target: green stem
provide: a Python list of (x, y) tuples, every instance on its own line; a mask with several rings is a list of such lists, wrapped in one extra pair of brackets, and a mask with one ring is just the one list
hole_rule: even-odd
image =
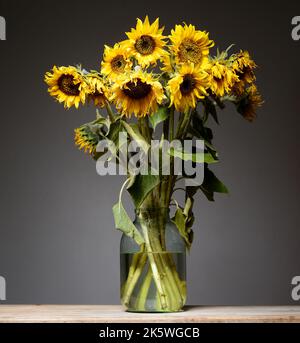
[(141, 311), (146, 310), (145, 306), (148, 294), (152, 280), (152, 272), (150, 267), (149, 266), (145, 277), (143, 281), (139, 295), (136, 301), (135, 309), (136, 307), (136, 309)]
[(158, 215), (158, 219), (153, 223), (154, 225), (148, 229), (149, 239), (154, 250), (155, 251), (159, 269), (161, 274), (164, 276), (163, 283), (166, 287), (168, 294), (170, 302), (171, 309), (173, 310), (181, 307), (183, 303), (183, 299), (181, 295), (180, 290), (176, 282), (176, 279), (173, 274), (174, 272), (171, 267), (169, 261), (168, 255), (167, 255), (165, 250), (162, 248), (158, 234), (159, 231), (158, 228), (165, 227), (165, 219), (164, 214)]
[[(127, 281), (124, 288), (122, 299), (123, 304), (127, 307), (130, 303), (130, 299), (139, 279), (144, 275), (143, 281), (138, 293), (136, 302), (134, 306), (136, 310), (146, 310), (145, 306), (152, 278), (153, 278), (157, 291), (157, 310), (166, 311), (175, 311), (181, 309), (185, 301), (186, 296), (185, 283), (180, 280), (172, 254), (167, 252), (165, 245), (162, 244), (161, 239), (165, 234), (164, 230), (165, 226), (165, 213), (158, 213), (152, 217), (148, 217), (146, 211), (146, 218), (140, 211), (140, 223), (146, 243), (146, 252), (134, 254), (131, 264)], [(146, 274), (143, 272), (148, 259), (149, 267)], [(147, 206), (152, 205), (147, 199)], [(163, 236), (160, 236), (163, 232)]]
[(121, 290), (122, 300), (128, 292), (129, 286), (132, 282), (133, 277), (140, 257), (140, 253), (135, 253), (133, 256), (131, 263), (126, 281), (122, 286), (122, 292)]
[(137, 282), (147, 261), (147, 255), (146, 253), (142, 253), (137, 265), (136, 269), (132, 277), (130, 282), (128, 283), (128, 287), (124, 293), (123, 299), (123, 304), (127, 307), (130, 301), (130, 298)]
[(106, 109), (111, 122), (113, 123), (115, 120), (113, 111), (108, 101), (106, 101), (105, 104)]
[(148, 119), (147, 117), (143, 117), (138, 119), (139, 124), (138, 125), (142, 134), (148, 143), (150, 144), (151, 140), (151, 135), (149, 127)]
[(178, 127), (176, 135), (177, 140), (178, 139), (183, 139), (184, 137), (185, 131), (189, 123), (191, 116), (191, 110), (188, 110), (183, 114), (179, 124)]
[(172, 142), (174, 138), (174, 107), (173, 105), (170, 111), (169, 129), (170, 133), (170, 142)]
[(160, 301), (163, 309), (165, 309), (168, 307), (167, 302), (167, 297), (166, 293), (162, 284), (162, 275), (159, 274), (157, 263), (156, 265), (155, 259), (153, 254), (153, 250), (151, 246), (147, 228), (143, 222), (141, 222), (141, 226), (143, 231), (145, 241), (148, 254), (149, 262), (151, 267), (154, 280), (160, 297)]

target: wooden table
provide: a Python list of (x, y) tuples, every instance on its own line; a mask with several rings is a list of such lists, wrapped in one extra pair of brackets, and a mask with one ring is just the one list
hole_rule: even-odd
[(229, 307), (187, 306), (183, 312), (175, 313), (131, 313), (125, 312), (121, 306), (113, 305), (0, 305), (0, 323), (124, 323), (128, 322), (137, 323), (164, 323), (196, 323), (219, 322), (237, 322), (244, 323), (248, 322), (263, 323), (282, 323), (289, 322), (300, 323), (300, 306), (283, 306), (277, 307), (271, 306), (239, 307)]

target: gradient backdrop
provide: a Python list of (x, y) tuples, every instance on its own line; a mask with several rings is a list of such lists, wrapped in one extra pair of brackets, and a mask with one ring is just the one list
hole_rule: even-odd
[(81, 62), (86, 68), (95, 69), (99, 67), (103, 45), (124, 39), (124, 31), (135, 25), (135, 18), (149, 14), (151, 20), (159, 16), (168, 31), (182, 20), (209, 31), (211, 37), (222, 50), (234, 42), (237, 48), (249, 49), (259, 66), (258, 84), (266, 102), (258, 114), (258, 121), (249, 125), (230, 106), (220, 114), (221, 127), (211, 123), (215, 136), (215, 144), (220, 153), (221, 163), (213, 167), (216, 173), (231, 190), (230, 196), (216, 196), (216, 203), (209, 203), (199, 193), (195, 207), (195, 239), (188, 261), (188, 304), (256, 305), (261, 304), (297, 304), (291, 300), (291, 278), (300, 274), (300, 185), (299, 140), (300, 118), (299, 108), (300, 54), (300, 42), (291, 39), (291, 18), (300, 14), (299, 0), (264, 3), (260, 0), (244, 1), (139, 1), (32, 1), (0, 0), (0, 15), (5, 17), (7, 22), (7, 41), (0, 41), (0, 144), (1, 150), (0, 187), (0, 273), (7, 281), (7, 303), (64, 303), (119, 304), (119, 241), (122, 233), (115, 231), (111, 209), (116, 200), (123, 179), (117, 176), (101, 177), (96, 174), (95, 163), (73, 146), (73, 129), (95, 117), (93, 108), (66, 111), (47, 95), (43, 74), (55, 64), (64, 65)]

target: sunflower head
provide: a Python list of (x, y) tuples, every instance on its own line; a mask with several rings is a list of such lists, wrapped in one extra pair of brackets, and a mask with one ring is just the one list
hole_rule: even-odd
[(258, 108), (262, 106), (263, 102), (264, 102), (261, 95), (258, 90), (255, 84), (253, 84), (247, 88), (246, 91), (245, 95), (236, 103), (238, 112), (247, 120), (250, 122), (254, 121), (256, 117), (256, 112)]
[(48, 90), (49, 94), (55, 98), (61, 103), (63, 102), (65, 107), (69, 108), (74, 105), (78, 109), (80, 101), (84, 105), (86, 98), (87, 85), (84, 79), (82, 72), (77, 68), (72, 66), (64, 67), (65, 66), (58, 67), (54, 66), (51, 72), (47, 72), (45, 75), (45, 81), (49, 87)]
[(132, 62), (130, 61), (128, 52), (123, 43), (116, 43), (113, 48), (106, 45), (104, 51), (103, 60), (101, 63), (101, 71), (103, 75), (107, 76), (110, 81), (114, 81), (118, 77), (124, 73), (130, 70), (132, 66)]
[(147, 67), (152, 64), (156, 64), (157, 60), (162, 59), (167, 52), (162, 48), (166, 45), (164, 39), (165, 38), (162, 34), (164, 28), (159, 28), (159, 17), (151, 24), (147, 15), (143, 23), (139, 18), (137, 21), (136, 28), (132, 28), (131, 31), (126, 33), (128, 40), (124, 41), (125, 48), (128, 48), (129, 53), (137, 60), (138, 64), (143, 67)]
[(206, 89), (209, 85), (209, 77), (207, 72), (202, 68), (193, 64), (185, 64), (180, 68), (175, 76), (169, 80), (168, 85), (168, 90), (170, 94), (171, 106), (173, 103), (176, 109), (181, 112), (186, 112), (190, 108), (195, 108), (197, 104), (197, 100), (202, 99), (207, 95)]
[(200, 65), (207, 60), (209, 53), (209, 49), (214, 46), (214, 42), (209, 39), (209, 34), (204, 31), (196, 30), (194, 25), (185, 25), (176, 25), (175, 28), (171, 32), (170, 39), (172, 44), (170, 48), (175, 56), (175, 60), (177, 64), (186, 63), (190, 62), (196, 65)]
[(243, 93), (245, 88), (247, 84), (251, 84), (255, 82), (256, 78), (254, 72), (255, 68), (257, 68), (256, 64), (251, 58), (248, 51), (241, 51), (237, 54), (235, 54), (231, 56), (232, 69), (238, 77), (239, 78), (239, 82), (235, 85), (234, 90), (235, 93), (239, 95)]
[(85, 124), (80, 127), (75, 129), (75, 144), (81, 151), (81, 148), (85, 152), (87, 152), (92, 155), (96, 152), (96, 148), (98, 143), (100, 139), (98, 134), (93, 129), (93, 127), (87, 124)]
[(133, 114), (138, 117), (142, 117), (148, 114), (150, 115), (157, 110), (157, 106), (165, 99), (163, 88), (160, 82), (153, 78), (152, 74), (144, 72), (140, 69), (138, 69), (127, 75), (125, 75), (114, 84), (112, 88), (112, 95), (110, 100), (113, 101), (122, 114), (129, 117)]
[(208, 72), (210, 76), (210, 89), (212, 93), (219, 97), (223, 96), (230, 93), (233, 87), (239, 80), (238, 76), (235, 73), (230, 67), (228, 60), (220, 58), (211, 59), (208, 65)]
[(104, 107), (108, 98), (109, 98), (109, 90), (107, 86), (105, 84), (102, 78), (97, 74), (90, 74), (86, 76), (86, 78), (88, 85), (88, 98), (93, 101), (95, 106), (97, 106)]

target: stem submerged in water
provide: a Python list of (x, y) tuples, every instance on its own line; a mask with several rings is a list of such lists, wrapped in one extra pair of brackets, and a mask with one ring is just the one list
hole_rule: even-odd
[[(152, 210), (143, 209), (139, 216), (139, 222), (145, 241), (145, 251), (133, 255), (126, 282), (122, 289), (122, 303), (131, 310), (140, 311), (146, 311), (150, 309), (153, 311), (163, 311), (167, 312), (180, 311), (185, 302), (186, 295), (185, 292), (184, 281), (180, 280), (176, 265), (173, 259), (172, 253), (167, 251), (166, 245), (162, 244), (165, 234), (166, 216), (166, 210)], [(151, 305), (147, 304), (148, 296), (153, 298), (153, 287), (156, 287), (156, 301), (151, 299)]]

